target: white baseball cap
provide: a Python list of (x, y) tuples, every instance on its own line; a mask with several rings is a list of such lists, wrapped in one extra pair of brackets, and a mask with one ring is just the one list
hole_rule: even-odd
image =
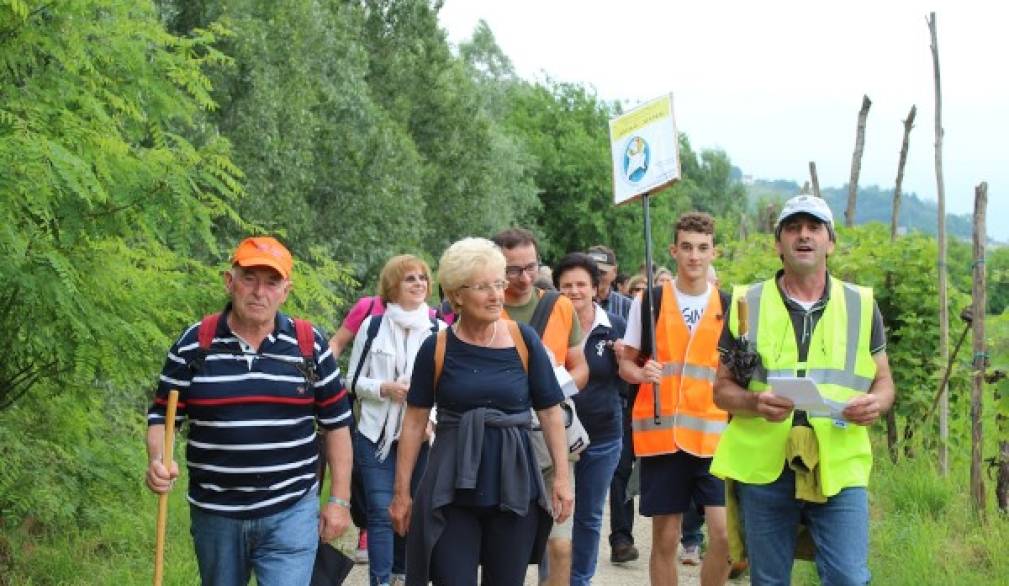
[(778, 218), (775, 225), (775, 234), (777, 238), (780, 235), (781, 227), (784, 221), (793, 216), (799, 214), (807, 214), (817, 219), (826, 225), (830, 234), (831, 240), (835, 239), (833, 216), (830, 208), (824, 199), (811, 195), (799, 195), (793, 197), (786, 201)]

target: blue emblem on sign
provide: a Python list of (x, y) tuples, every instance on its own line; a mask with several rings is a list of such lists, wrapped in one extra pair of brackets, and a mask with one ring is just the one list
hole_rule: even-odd
[(647, 142), (639, 136), (633, 136), (628, 142), (624, 150), (623, 165), (624, 175), (627, 180), (634, 183), (641, 181), (647, 173), (650, 162), (650, 148)]

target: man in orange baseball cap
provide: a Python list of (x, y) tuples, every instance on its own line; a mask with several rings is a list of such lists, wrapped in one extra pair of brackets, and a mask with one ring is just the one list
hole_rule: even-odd
[[(278, 311), (290, 291), (293, 260), (289, 251), (273, 237), (247, 237), (236, 248), (223, 278), (231, 300), (222, 311), (186, 328), (169, 351), (149, 413), (147, 487), (160, 494), (170, 491), (179, 468), (168, 469), (161, 460), (167, 399), (172, 388), (180, 391), (176, 418), (189, 424), (187, 452), (191, 530), (203, 584), (245, 584), (254, 573), (259, 584), (309, 584), (319, 539), (329, 542), (350, 526), (349, 507), (352, 452), (349, 432), (350, 406), (327, 340), (307, 321), (295, 319)], [(321, 455), (334, 475), (327, 502), (320, 510), (318, 469)], [(316, 441), (316, 427), (326, 430), (324, 451), (320, 454)]]

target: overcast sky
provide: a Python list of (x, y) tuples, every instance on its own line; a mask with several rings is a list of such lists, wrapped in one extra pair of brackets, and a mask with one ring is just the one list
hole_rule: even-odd
[(944, 135), (943, 158), (947, 212), (972, 213), (975, 184), (989, 182), (988, 232), (997, 239), (1009, 242), (1009, 156), (1005, 145), (1009, 130), (1009, 54), (1004, 40), (1009, 8), (1005, 2), (939, 1), (931, 3), (851, 0), (841, 3), (766, 1), (750, 2), (445, 0), (440, 19), (453, 45), (468, 39), (480, 18), (487, 21), (502, 48), (523, 78), (577, 82), (592, 86), (603, 100), (622, 100), (628, 107), (672, 91), (678, 130), (687, 133), (695, 149), (722, 148), (745, 174), (766, 179), (808, 180), (808, 161), (816, 162), (821, 187), (844, 185), (849, 180), (858, 111), (865, 93), (873, 102), (868, 118), (860, 184), (893, 189), (904, 119), (913, 103), (919, 107), (902, 189), (935, 201), (935, 103), (927, 12), (937, 11)]

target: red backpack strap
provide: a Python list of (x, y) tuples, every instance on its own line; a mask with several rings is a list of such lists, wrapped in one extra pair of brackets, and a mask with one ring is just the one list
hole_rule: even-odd
[(314, 332), (312, 324), (306, 320), (295, 318), (293, 320), (295, 327), (299, 349), (303, 358), (307, 361), (314, 360)]
[(198, 351), (193, 360), (189, 362), (187, 366), (193, 374), (198, 373), (202, 368), (206, 358), (209, 353), (220, 321), (221, 313), (206, 314), (202, 319), (197, 329), (198, 343)]
[(313, 327), (310, 321), (294, 318), (293, 321), (300, 353), (304, 361), (305, 372), (307, 380), (313, 383), (318, 380), (315, 366), (314, 349), (314, 343), (315, 339)]
[(203, 317), (198, 328), (198, 338), (199, 348), (205, 351), (209, 351), (216, 333), (221, 315), (221, 313), (212, 313)]

